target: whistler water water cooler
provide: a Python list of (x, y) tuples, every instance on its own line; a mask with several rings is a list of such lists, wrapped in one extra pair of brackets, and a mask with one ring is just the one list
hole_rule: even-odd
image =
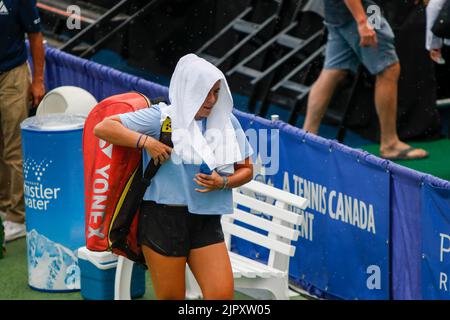
[(28, 281), (31, 288), (43, 291), (63, 292), (68, 291), (76, 291), (80, 289), (80, 271), (78, 263), (77, 249), (85, 245), (84, 228), (84, 191), (82, 145), (82, 135), (85, 117), (76, 115), (61, 114), (36, 116), (29, 118), (22, 122), (23, 173), (26, 216), (28, 267)]

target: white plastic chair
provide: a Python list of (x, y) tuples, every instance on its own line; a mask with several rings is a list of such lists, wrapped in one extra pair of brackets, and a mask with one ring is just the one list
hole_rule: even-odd
[(131, 300), (131, 285), (132, 271), (134, 262), (122, 256), (118, 256), (117, 268), (115, 278), (115, 289), (114, 300)]

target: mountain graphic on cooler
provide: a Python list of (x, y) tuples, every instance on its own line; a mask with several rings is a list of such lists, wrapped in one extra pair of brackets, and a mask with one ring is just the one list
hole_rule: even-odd
[(78, 259), (76, 254), (69, 249), (61, 245), (50, 240), (34, 229), (27, 233), (27, 243), (28, 265), (29, 285), (35, 288), (45, 290), (76, 290), (80, 289), (80, 271), (78, 265)]

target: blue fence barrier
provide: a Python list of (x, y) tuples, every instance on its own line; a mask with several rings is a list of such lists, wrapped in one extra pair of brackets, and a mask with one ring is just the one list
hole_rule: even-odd
[[(253, 147), (259, 155), (258, 161), (266, 165), (261, 175), (266, 174), (268, 170), (273, 171), (265, 180), (270, 179), (274, 186), (310, 199), (310, 207), (303, 213), (305, 218), (300, 230), (300, 237), (296, 244), (296, 253), (290, 266), (290, 278), (301, 286), (304, 281), (332, 295), (347, 299), (389, 299), (389, 175), (385, 168), (387, 163), (370, 156), (368, 153), (348, 148), (336, 142), (307, 134), (303, 131), (279, 122), (265, 124), (241, 114), (240, 121), (245, 131), (254, 130), (259, 133), (258, 140)], [(261, 259), (260, 252), (241, 239), (235, 250), (254, 259)], [(270, 144), (265, 143), (265, 135), (271, 136), (272, 140)], [(279, 140), (279, 148), (272, 145)]]
[[(235, 110), (235, 114), (245, 129), (266, 130), (267, 137), (259, 135), (253, 142), (255, 148), (259, 151), (258, 178), (294, 193), (310, 197), (313, 206), (305, 212), (305, 222), (300, 231), (302, 235), (297, 242), (297, 254), (291, 259), (290, 277), (293, 282), (299, 284), (316, 295), (347, 299), (410, 299), (449, 298), (447, 291), (435, 292), (439, 285), (443, 288), (445, 277), (450, 274), (450, 231), (448, 225), (443, 225), (441, 233), (449, 235), (448, 242), (446, 237), (437, 238), (432, 227), (441, 220), (449, 221), (450, 209), (448, 198), (450, 183), (432, 176), (411, 170), (374, 156), (366, 152), (349, 148), (336, 142), (308, 134), (299, 129), (278, 121), (274, 122)], [(46, 80), (47, 90), (64, 85), (78, 86), (92, 93), (99, 101), (111, 95), (136, 90), (152, 98), (161, 97), (168, 99), (168, 88), (62, 52), (52, 48), (46, 48)], [(280, 138), (278, 173), (270, 172), (277, 163), (265, 162), (270, 156), (267, 151), (258, 147), (262, 138), (269, 141), (269, 151), (272, 147), (271, 138), (278, 134)], [(260, 260), (266, 259), (264, 250), (245, 243), (234, 242), (234, 249)], [(441, 263), (434, 250), (441, 248), (445, 257)]]
[(422, 240), (422, 261), (421, 265), (422, 269), (422, 299), (450, 299), (450, 196), (450, 190), (425, 184), (422, 190), (422, 223), (423, 227)]

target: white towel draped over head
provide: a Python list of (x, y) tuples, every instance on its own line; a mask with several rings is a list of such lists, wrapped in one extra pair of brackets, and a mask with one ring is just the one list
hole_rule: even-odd
[[(167, 116), (171, 118), (172, 128), (172, 140), (174, 144), (173, 152), (186, 163), (200, 164), (203, 160), (208, 166), (212, 170), (220, 166), (232, 164), (243, 160), (230, 117), (233, 106), (232, 96), (224, 75), (219, 69), (204, 59), (193, 54), (189, 54), (182, 57), (178, 62), (171, 79), (169, 89), (169, 98), (172, 105), (161, 104), (161, 122), (165, 120)], [(207, 119), (206, 133), (204, 137), (198, 123), (194, 118), (201, 107), (211, 89), (219, 79), (221, 83), (218, 98), (212, 110)]]

